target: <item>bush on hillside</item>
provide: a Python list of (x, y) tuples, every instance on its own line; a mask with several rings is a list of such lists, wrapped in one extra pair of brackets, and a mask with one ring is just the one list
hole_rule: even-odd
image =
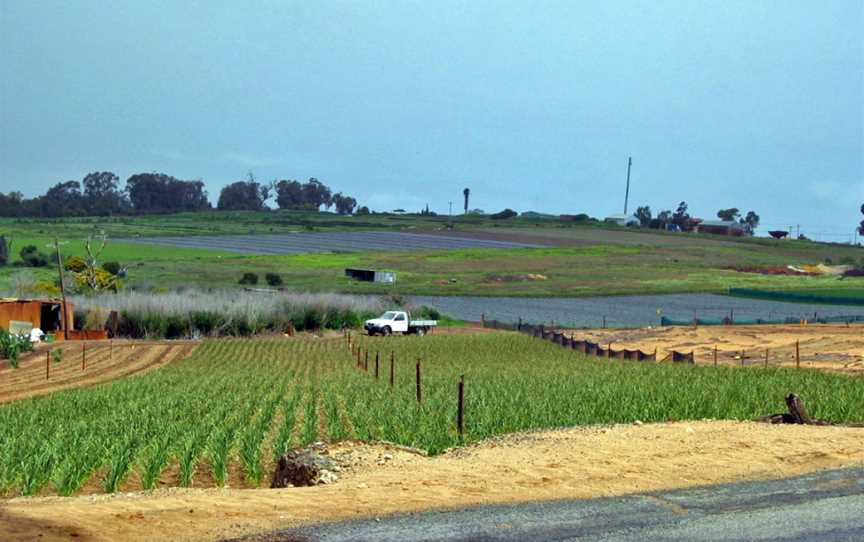
[(21, 249), (20, 256), (23, 264), (28, 267), (44, 267), (48, 265), (49, 261), (48, 256), (43, 253), (38, 251), (37, 247), (33, 245), (28, 245)]
[(254, 273), (248, 273), (248, 272), (243, 274), (243, 275), (239, 281), (239, 284), (244, 285), (257, 285), (259, 281), (258, 275)]
[(274, 273), (268, 273), (265, 275), (265, 279), (268, 285), (276, 287), (277, 286), (282, 286), (284, 282), (280, 274)]
[(507, 219), (515, 217), (519, 214), (511, 209), (508, 208), (500, 212), (490, 215), (490, 218), (498, 220), (503, 219)]

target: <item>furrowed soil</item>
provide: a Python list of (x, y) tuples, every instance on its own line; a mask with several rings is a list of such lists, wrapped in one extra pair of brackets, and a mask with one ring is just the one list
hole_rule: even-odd
[[(89, 342), (61, 342), (41, 345), (37, 350), (22, 357), (19, 368), (12, 368), (5, 360), (0, 365), (0, 404), (70, 388), (92, 385), (148, 371), (188, 357), (199, 343), (191, 341), (174, 341), (167, 343), (120, 341), (93, 341)], [(60, 362), (50, 358), (51, 351), (62, 350)], [(48, 367), (46, 375), (46, 356)]]
[(0, 502), (0, 539), (7, 541), (30, 540), (218, 540), (321, 521), (369, 517), (434, 508), (460, 507), (483, 504), (610, 496), (753, 479), (767, 479), (794, 476), (822, 469), (864, 465), (864, 428), (776, 426), (744, 422), (706, 421), (689, 423), (601, 426), (522, 433), (492, 439), (431, 458), (402, 448), (346, 442), (332, 445), (328, 452), (344, 466), (334, 485), (276, 490), (258, 489), (176, 489), (124, 494), (71, 497), (17, 498)]
[(694, 352), (697, 364), (714, 364), (714, 347), (717, 351), (718, 364), (742, 366), (764, 366), (767, 349), (769, 367), (796, 367), (796, 341), (799, 345), (800, 367), (849, 373), (864, 374), (864, 325), (821, 324), (809, 325), (771, 325), (735, 326), (667, 327), (628, 329), (562, 330), (568, 335), (605, 345), (612, 344), (613, 349), (639, 349), (650, 353), (657, 349), (660, 360), (672, 350), (687, 353)]

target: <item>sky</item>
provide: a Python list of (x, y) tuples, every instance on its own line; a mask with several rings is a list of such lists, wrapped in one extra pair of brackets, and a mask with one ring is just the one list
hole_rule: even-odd
[(859, 220), (864, 186), (864, 1), (663, 1), (657, 2), (499, 1), (181, 1), (0, 0), (0, 190), (36, 195), (57, 182), (82, 179), (89, 171), (112, 170), (124, 180), (135, 172), (159, 171), (184, 179), (203, 179), (214, 202), (222, 186), (253, 174), (259, 180), (315, 178), (377, 210), (433, 208), (441, 213), (462, 208), (462, 189), (471, 188), (471, 207), (493, 212), (503, 209), (602, 216), (622, 212), (628, 156), (633, 156), (630, 206), (649, 205), (655, 212), (687, 201), (694, 216), (713, 218), (719, 208), (734, 207), (759, 213), (764, 231), (797, 225), (825, 240), (848, 240)]

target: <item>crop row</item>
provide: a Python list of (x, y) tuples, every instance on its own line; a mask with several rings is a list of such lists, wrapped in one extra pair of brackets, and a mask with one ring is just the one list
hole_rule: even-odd
[[(319, 440), (387, 440), (437, 453), (463, 442), (456, 428), (457, 382), (465, 377), (465, 442), (523, 429), (589, 424), (676, 419), (729, 418), (744, 419), (784, 409), (783, 396), (793, 390), (805, 396), (814, 416), (842, 421), (864, 420), (864, 383), (861, 378), (782, 369), (745, 369), (649, 364), (588, 358), (545, 342), (508, 332), (465, 336), (356, 338), (353, 351), (361, 350), (361, 369), (344, 339), (214, 340), (204, 342), (190, 358), (149, 373), (94, 387), (72, 390), (0, 406), (0, 494), (76, 493), (180, 485), (261, 485), (276, 458), (287, 450)], [(416, 363), (422, 367), (422, 402), (416, 400)], [(394, 384), (389, 383), (391, 352), (394, 360)], [(376, 353), (379, 361), (378, 379), (373, 368)]]

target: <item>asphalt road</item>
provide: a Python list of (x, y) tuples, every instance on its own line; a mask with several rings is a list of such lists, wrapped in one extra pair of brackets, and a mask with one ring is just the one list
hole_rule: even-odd
[(425, 541), (494, 541), (509, 542), (533, 540), (568, 541), (734, 541), (743, 540), (783, 542), (811, 541), (864, 542), (864, 467), (824, 472), (780, 481), (749, 482), (605, 499), (488, 506), (319, 525), (261, 535), (242, 540), (258, 542)]

